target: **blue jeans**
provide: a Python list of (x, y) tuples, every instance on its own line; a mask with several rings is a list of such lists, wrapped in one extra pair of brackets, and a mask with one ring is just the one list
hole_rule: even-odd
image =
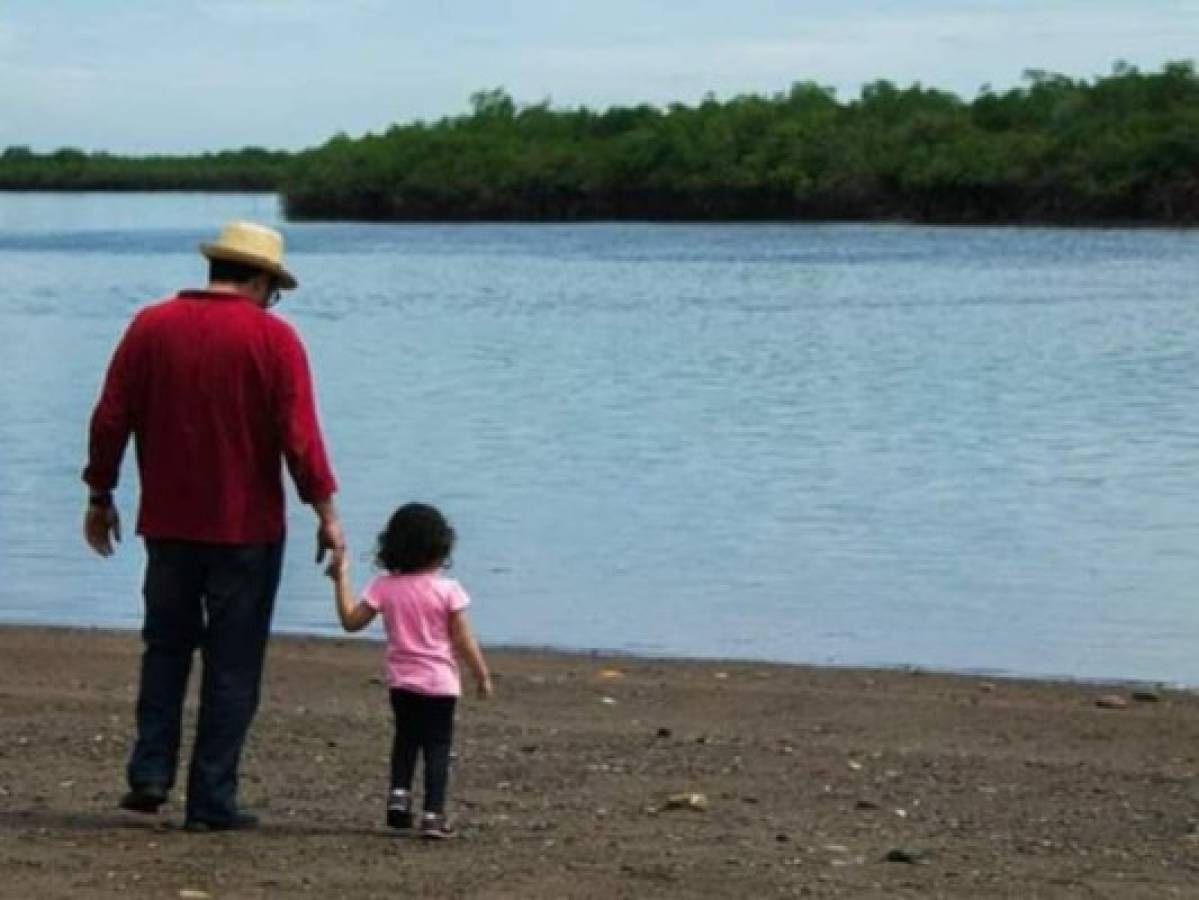
[(237, 813), (238, 766), (245, 739), (257, 708), (266, 646), (282, 564), (283, 542), (247, 545), (214, 544), (189, 541), (146, 539), (148, 559), (144, 585), (145, 611), (140, 684), (136, 708), (137, 738), (126, 770), (130, 787), (158, 786), (169, 790), (176, 781), (183, 707), (194, 651), (200, 649), (203, 669), (197, 725), (188, 778), (186, 818), (214, 822), (230, 821)]

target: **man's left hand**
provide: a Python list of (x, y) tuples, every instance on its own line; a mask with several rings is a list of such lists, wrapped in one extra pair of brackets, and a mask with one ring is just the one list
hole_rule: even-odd
[(322, 521), (318, 526), (316, 537), (316, 562), (319, 564), (323, 562), (327, 552), (331, 552), (330, 566), (338, 567), (345, 552), (345, 538), (343, 529), (339, 520), (333, 519), (328, 521)]

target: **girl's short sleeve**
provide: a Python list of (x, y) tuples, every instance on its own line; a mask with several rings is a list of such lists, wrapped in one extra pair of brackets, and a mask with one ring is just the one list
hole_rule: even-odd
[(377, 612), (382, 608), (384, 598), (383, 595), (384, 575), (375, 575), (362, 591), (361, 600)]
[(467, 593), (458, 582), (452, 579), (447, 579), (447, 590), (445, 594), (446, 598), (448, 611), (452, 613), (457, 612), (464, 609), (470, 605), (470, 599)]

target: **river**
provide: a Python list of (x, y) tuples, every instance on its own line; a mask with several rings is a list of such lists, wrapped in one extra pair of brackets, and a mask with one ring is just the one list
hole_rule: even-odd
[[(142, 549), (131, 539), (111, 561), (92, 557), (80, 539), (85, 424), (112, 346), (138, 306), (205, 279), (196, 245), (236, 215), (272, 222), (284, 229), (301, 287), (277, 309), (300, 329), (309, 348), (359, 583), (369, 575), (372, 538), (396, 504), (418, 498), (442, 505), (461, 533), (453, 570), (474, 598), (474, 625), (484, 643), (852, 665), (903, 665), (984, 672), (1199, 682), (1199, 232), (918, 227), (900, 224), (284, 224), (273, 195), (0, 194), (0, 311), (5, 371), (0, 390), (0, 622), (138, 627)], [(311, 515), (292, 502), (288, 561), (275, 621), (278, 631), (334, 633), (332, 597), (311, 561)], [(137, 476), (129, 453), (118, 498), (127, 523), (134, 521)]]

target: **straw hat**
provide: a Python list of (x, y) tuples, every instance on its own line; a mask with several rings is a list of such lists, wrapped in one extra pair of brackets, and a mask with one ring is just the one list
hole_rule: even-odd
[(279, 279), (280, 286), (285, 289), (295, 289), (299, 283), (283, 265), (283, 254), (284, 244), (282, 235), (276, 230), (248, 221), (231, 221), (225, 224), (216, 242), (200, 244), (199, 250), (209, 260), (225, 260), (257, 267)]

